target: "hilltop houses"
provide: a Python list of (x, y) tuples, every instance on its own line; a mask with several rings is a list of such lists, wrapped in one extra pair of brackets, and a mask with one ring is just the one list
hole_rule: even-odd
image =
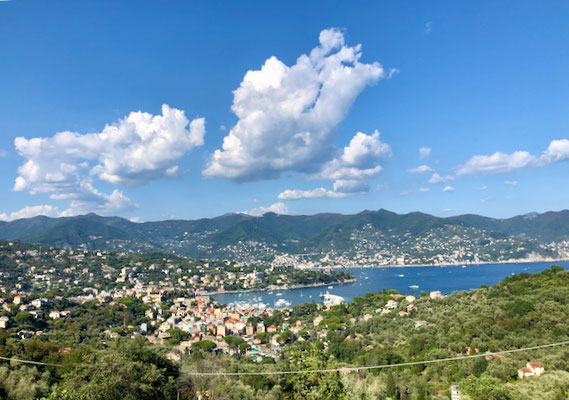
[(520, 368), (518, 371), (518, 377), (521, 379), (528, 377), (536, 376), (536, 377), (541, 375), (545, 370), (543, 364), (540, 362), (528, 362), (525, 367)]

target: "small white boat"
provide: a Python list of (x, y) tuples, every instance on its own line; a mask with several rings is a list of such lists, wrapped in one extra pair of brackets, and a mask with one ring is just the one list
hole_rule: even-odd
[(328, 289), (333, 289), (333, 286), (328, 286)]
[(409, 285), (408, 288), (411, 289), (419, 289), (419, 285)]
[(282, 296), (282, 293), (278, 292), (280, 293), (276, 293), (276, 296)]
[(280, 299), (276, 302), (275, 303), (275, 307), (278, 308), (282, 308), (287, 307), (291, 305), (291, 302), (288, 301), (284, 299)]
[(396, 276), (400, 277), (404, 277), (406, 275), (402, 274), (399, 274)]
[(463, 265), (462, 268), (467, 268), (466, 265)]

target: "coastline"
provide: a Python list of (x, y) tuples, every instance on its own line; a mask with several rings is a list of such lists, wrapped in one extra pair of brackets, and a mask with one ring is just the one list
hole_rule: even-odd
[[(475, 263), (461, 262), (455, 263), (433, 264), (413, 264), (365, 266), (352, 266), (348, 267), (344, 266), (317, 267), (309, 268), (315, 270), (326, 268), (337, 269), (370, 269), (393, 268), (411, 268), (438, 267), (442, 268), (446, 267), (467, 266), (476, 266), (496, 264), (527, 264), (547, 262), (564, 262), (569, 261), (569, 258), (556, 258), (554, 259), (528, 260), (528, 259)], [(200, 295), (207, 296), (214, 295), (231, 294), (248, 293), (274, 291), (285, 290), (289, 290), (345, 284), (357, 282), (356, 278), (341, 281), (337, 281), (326, 283), (318, 283), (306, 285), (276, 286), (270, 286), (263, 288), (207, 292), (200, 293)]]
[(253, 289), (235, 290), (226, 291), (206, 292), (200, 295), (206, 296), (210, 295), (231, 294), (245, 293), (262, 292), (269, 291), (288, 290), (308, 288), (344, 284), (349, 283), (353, 283), (358, 281), (354, 278), (341, 281), (337, 281), (325, 283), (319, 283), (304, 285), (278, 286), (279, 287), (271, 286), (264, 288)]
[(400, 264), (378, 265), (372, 265), (350, 266), (349, 267), (343, 266), (337, 266), (315, 267), (309, 269), (321, 269), (325, 268), (336, 269), (351, 269), (362, 268), (366, 269), (383, 268), (397, 268), (420, 267), (449, 267), (466, 265), (467, 266), (487, 265), (494, 264), (526, 264), (548, 262), (564, 262), (569, 261), (569, 258), (554, 258), (550, 259), (516, 259), (500, 261), (472, 262), (443, 263), (439, 264)]

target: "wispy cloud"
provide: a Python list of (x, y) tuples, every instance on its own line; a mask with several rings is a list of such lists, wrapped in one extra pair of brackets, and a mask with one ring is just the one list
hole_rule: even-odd
[(428, 34), (430, 33), (432, 29), (433, 23), (432, 21), (428, 21), (427, 23), (426, 21), (425, 28), (425, 33)]
[(400, 72), (401, 71), (397, 68), (390, 68), (388, 74), (387, 79), (391, 79), (395, 74), (399, 74)]
[(432, 170), (434, 169), (427, 165), (420, 165), (420, 166), (413, 168), (408, 169), (408, 172), (413, 173), (426, 173), (434, 171)]
[(423, 147), (419, 149), (419, 159), (423, 160), (429, 157), (432, 149), (428, 147)]

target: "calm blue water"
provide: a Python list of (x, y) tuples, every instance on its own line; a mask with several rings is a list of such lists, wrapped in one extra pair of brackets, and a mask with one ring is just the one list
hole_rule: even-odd
[[(418, 285), (419, 289), (413, 290), (417, 294), (422, 290), (427, 292), (437, 290), (445, 294), (479, 287), (484, 284), (489, 286), (501, 281), (504, 277), (523, 272), (536, 273), (550, 267), (553, 263), (547, 261), (539, 263), (470, 265), (465, 268), (458, 266), (435, 267), (369, 268), (350, 268), (357, 281), (353, 283), (338, 285), (333, 285), (333, 289), (321, 287), (274, 291), (270, 292), (262, 291), (258, 292), (223, 294), (213, 296), (221, 303), (226, 304), (239, 302), (252, 304), (257, 303), (262, 303), (269, 307), (282, 306), (288, 306), (311, 301), (321, 302), (319, 295), (327, 291), (332, 294), (342, 296), (348, 301), (367, 292), (378, 292), (384, 289), (394, 289), (409, 294), (413, 291), (407, 286)], [(569, 262), (563, 261), (554, 263), (568, 270)]]

